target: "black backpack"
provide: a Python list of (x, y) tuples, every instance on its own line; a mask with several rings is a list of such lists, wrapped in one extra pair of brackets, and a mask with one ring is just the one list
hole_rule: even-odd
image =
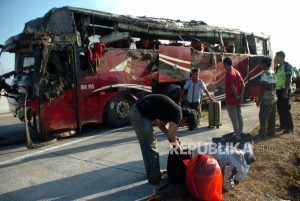
[(190, 150), (186, 149), (181, 151), (176, 151), (170, 150), (168, 157), (167, 166), (168, 179), (171, 183), (176, 184), (181, 183), (185, 183), (186, 166), (183, 161), (184, 160), (188, 160), (192, 159), (192, 154)]

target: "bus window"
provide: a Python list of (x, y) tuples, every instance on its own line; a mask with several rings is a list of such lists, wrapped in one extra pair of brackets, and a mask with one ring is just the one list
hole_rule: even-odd
[(255, 38), (256, 40), (256, 54), (259, 55), (264, 55), (264, 49), (263, 40), (259, 38)]
[(23, 62), (22, 68), (32, 66), (34, 66), (35, 62), (35, 58), (33, 57), (24, 57)]
[(258, 54), (256, 52), (256, 41), (254, 35), (247, 35), (247, 39), (249, 48), (250, 54), (254, 54), (254, 55)]

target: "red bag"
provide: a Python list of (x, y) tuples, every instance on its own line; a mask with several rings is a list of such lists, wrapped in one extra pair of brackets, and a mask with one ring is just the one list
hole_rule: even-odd
[(199, 154), (190, 161), (187, 165), (186, 177), (186, 181), (187, 187), (192, 196), (198, 200), (213, 201), (222, 201), (222, 173), (219, 165), (216, 159), (211, 156), (207, 155), (201, 155)]

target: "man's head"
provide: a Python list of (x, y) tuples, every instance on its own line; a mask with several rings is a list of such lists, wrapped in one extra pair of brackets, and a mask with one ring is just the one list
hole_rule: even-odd
[(278, 51), (280, 52), (276, 52), (274, 60), (275, 64), (282, 64), (284, 62), (285, 58), (285, 53), (282, 51)]
[(265, 57), (261, 59), (260, 62), (260, 63), (264, 65), (264, 68), (269, 68), (270, 67), (272, 63), (272, 59), (269, 57)]
[(189, 130), (193, 130), (193, 129), (197, 128), (198, 122), (198, 116), (196, 111), (194, 110), (183, 108), (182, 109), (182, 114), (183, 118), (182, 121), (187, 125)]
[(223, 63), (226, 69), (230, 69), (232, 65), (232, 60), (230, 58), (226, 57), (223, 61)]
[(191, 70), (191, 77), (194, 79), (198, 79), (200, 70), (197, 68), (195, 68)]

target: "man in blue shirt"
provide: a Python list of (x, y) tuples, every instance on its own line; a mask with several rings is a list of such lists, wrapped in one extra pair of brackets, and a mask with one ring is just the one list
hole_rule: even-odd
[(204, 82), (200, 79), (199, 78), (199, 69), (195, 68), (196, 69), (192, 69), (191, 74), (191, 78), (187, 79), (183, 88), (184, 89), (181, 93), (181, 101), (183, 96), (187, 90), (187, 100), (189, 107), (197, 111), (199, 115), (200, 118), (201, 116), (201, 102), (202, 92), (204, 91), (210, 100), (211, 102), (212, 100), (212, 98), (209, 93)]

